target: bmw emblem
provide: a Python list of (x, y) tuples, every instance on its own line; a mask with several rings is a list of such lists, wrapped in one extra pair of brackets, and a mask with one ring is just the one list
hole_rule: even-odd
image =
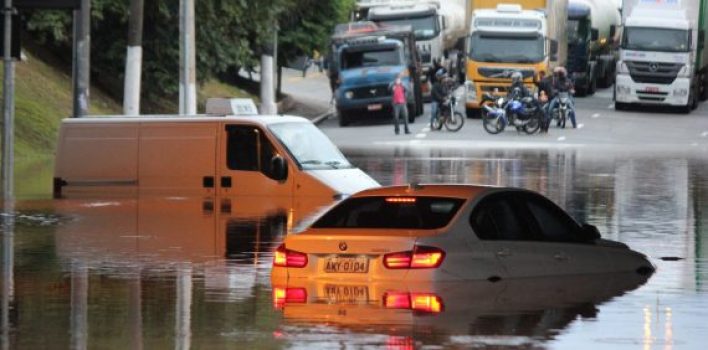
[(340, 251), (346, 251), (348, 247), (346, 243), (347, 242), (342, 241), (340, 243), (339, 241), (338, 249), (339, 247)]

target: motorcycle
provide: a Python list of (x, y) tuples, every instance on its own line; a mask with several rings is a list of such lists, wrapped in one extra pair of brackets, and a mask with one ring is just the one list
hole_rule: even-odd
[(461, 129), (464, 124), (464, 117), (457, 109), (458, 102), (459, 98), (452, 91), (449, 96), (445, 100), (438, 109), (438, 115), (431, 120), (431, 129), (436, 130), (441, 130), (443, 125), (444, 125), (447, 130), (456, 132)]
[(569, 117), (570, 109), (570, 96), (569, 92), (565, 91), (558, 93), (558, 103), (551, 113), (552, 120), (556, 121), (556, 125), (562, 128), (565, 128), (566, 122)]
[[(484, 113), (482, 113), (483, 122), (483, 126), (486, 131), (491, 134), (497, 134), (501, 132), (509, 125), (516, 127), (517, 131), (523, 131), (527, 134), (532, 134), (538, 131), (541, 125), (541, 115), (543, 112), (536, 102), (535, 104), (532, 97), (523, 98), (511, 97), (513, 98), (500, 97), (495, 99), (492, 95), (486, 93), (483, 97), (482, 102), (482, 106)], [(518, 96), (518, 94), (512, 94), (512, 96)]]

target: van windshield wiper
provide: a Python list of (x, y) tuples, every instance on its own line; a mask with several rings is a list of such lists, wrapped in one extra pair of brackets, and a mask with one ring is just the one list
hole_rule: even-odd
[(335, 169), (339, 169), (339, 165), (341, 165), (341, 162), (337, 161), (330, 161), (323, 163), (327, 165), (328, 165)]
[(322, 164), (322, 162), (318, 160), (308, 160), (300, 162), (301, 165), (309, 164), (318, 165)]

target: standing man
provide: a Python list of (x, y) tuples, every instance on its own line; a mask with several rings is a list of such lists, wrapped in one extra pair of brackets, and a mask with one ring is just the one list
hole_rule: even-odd
[(402, 82), (400, 74), (389, 86), (389, 89), (392, 93), (392, 102), (393, 114), (395, 129), (395, 133), (399, 135), (399, 118), (403, 118), (403, 122), (406, 134), (410, 134), (408, 126), (408, 120), (407, 101), (408, 89)]
[(551, 77), (546, 75), (544, 71), (539, 71), (539, 80), (537, 83), (538, 96), (538, 100), (543, 107), (543, 118), (541, 126), (541, 133), (547, 133), (550, 122), (550, 112), (548, 109), (549, 104), (549, 100), (552, 95), (552, 81)]

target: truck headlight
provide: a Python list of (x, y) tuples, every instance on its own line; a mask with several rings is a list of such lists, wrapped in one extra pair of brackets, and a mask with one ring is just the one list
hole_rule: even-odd
[(617, 64), (617, 73), (620, 74), (629, 74), (629, 70), (627, 64), (623, 61), (619, 61)]
[(677, 77), (685, 78), (689, 77), (690, 68), (689, 65), (683, 65), (679, 71), (677, 75)]
[(352, 99), (353, 97), (353, 92), (351, 91), (347, 91), (344, 93), (344, 97), (348, 99)]
[(476, 100), (476, 91), (475, 86), (473, 82), (469, 80), (468, 79), (465, 83), (465, 99), (468, 101), (472, 101)]

